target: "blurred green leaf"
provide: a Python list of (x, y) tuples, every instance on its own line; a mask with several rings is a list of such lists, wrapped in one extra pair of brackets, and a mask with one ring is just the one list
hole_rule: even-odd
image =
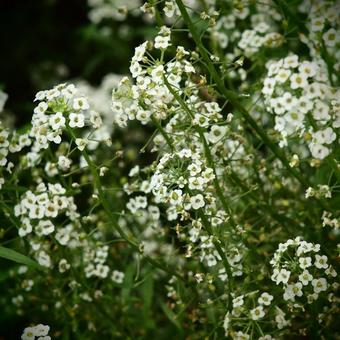
[(32, 267), (39, 268), (40, 266), (37, 262), (26, 256), (18, 252), (11, 249), (0, 246), (0, 257), (19, 263)]
[(169, 320), (175, 325), (178, 330), (182, 333), (182, 328), (176, 316), (173, 312), (167, 305), (162, 302), (160, 302), (161, 307), (163, 311)]

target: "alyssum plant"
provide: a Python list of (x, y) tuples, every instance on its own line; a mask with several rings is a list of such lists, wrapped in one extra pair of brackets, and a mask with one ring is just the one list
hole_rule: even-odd
[[(2, 213), (6, 226), (0, 255), (22, 263), (9, 269), (2, 282), (11, 287), (2, 299), (5, 314), (28, 316), (35, 326), (24, 329), (22, 339), (79, 338), (188, 338), (274, 339), (307, 337), (321, 339), (335, 338), (339, 299), (336, 267), (338, 254), (339, 202), (338, 184), (340, 180), (339, 151), (340, 103), (339, 88), (339, 2), (323, 1), (286, 2), (282, 1), (192, 1), (172, 0), (146, 3), (140, 10), (154, 18), (158, 32), (155, 38), (136, 47), (130, 66), (131, 75), (122, 78), (112, 95), (112, 114), (115, 121), (112, 137), (108, 139), (106, 123), (91, 107), (91, 100), (72, 84), (62, 84), (37, 93), (32, 123), (27, 131), (13, 131), (2, 125), (0, 134), (1, 196)], [(140, 162), (128, 167), (128, 153), (119, 139), (139, 128), (139, 124), (155, 129), (141, 149)]]

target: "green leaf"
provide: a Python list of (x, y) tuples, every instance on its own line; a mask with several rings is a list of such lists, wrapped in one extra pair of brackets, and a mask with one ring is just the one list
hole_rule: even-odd
[(160, 305), (163, 311), (169, 320), (175, 325), (178, 330), (182, 333), (182, 328), (179, 321), (178, 320), (176, 316), (170, 308), (164, 303), (160, 301)]
[(133, 286), (133, 285), (135, 266), (136, 265), (132, 264), (126, 268), (125, 276), (121, 293), (122, 298), (123, 302), (127, 304), (129, 299), (131, 298), (130, 295), (131, 290)]
[(26, 256), (18, 252), (11, 249), (0, 246), (0, 257), (16, 262), (22, 264), (32, 267), (38, 268), (40, 266), (37, 262)]

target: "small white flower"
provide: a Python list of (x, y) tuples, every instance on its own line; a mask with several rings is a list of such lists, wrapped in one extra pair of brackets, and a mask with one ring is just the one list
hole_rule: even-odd
[(315, 267), (320, 269), (324, 269), (328, 268), (327, 260), (327, 256), (323, 255), (324, 256), (316, 255), (315, 257), (315, 261), (314, 263)]
[(51, 265), (51, 259), (49, 255), (44, 251), (40, 251), (38, 254), (38, 263), (42, 266), (46, 267), (50, 267)]
[(276, 281), (276, 284), (278, 284), (282, 282), (283, 284), (287, 283), (290, 277), (291, 272), (285, 269), (281, 269), (278, 274), (275, 281)]
[(53, 224), (50, 220), (41, 220), (36, 227), (35, 231), (36, 229), (37, 234), (41, 233), (43, 235), (48, 235), (54, 232), (55, 228)]
[(339, 39), (338, 33), (333, 27), (326, 32), (322, 36), (326, 46), (330, 47), (334, 47), (337, 43)]
[(70, 269), (71, 266), (70, 265), (66, 259), (62, 259), (59, 261), (58, 268), (60, 273), (63, 273)]
[(255, 308), (250, 311), (250, 313), (252, 320), (258, 320), (264, 317), (265, 313), (263, 307), (264, 306), (259, 306)]
[(59, 129), (64, 127), (65, 125), (65, 121), (66, 121), (64, 116), (63, 116), (61, 112), (56, 112), (54, 115), (50, 116), (49, 120), (49, 124), (52, 128), (54, 130), (59, 130)]
[(24, 340), (34, 340), (36, 335), (35, 330), (35, 328), (33, 327), (28, 327), (26, 328), (25, 328), (22, 335), (21, 334), (21, 339)]
[(314, 290), (314, 292), (317, 294), (323, 291), (326, 291), (327, 289), (327, 280), (324, 278), (320, 278), (318, 279), (314, 279), (313, 278), (312, 283)]
[(36, 336), (47, 336), (50, 328), (48, 325), (46, 325), (39, 324), (34, 327), (35, 328), (35, 332)]
[(65, 171), (69, 169), (72, 163), (71, 159), (68, 158), (62, 155), (58, 157), (58, 164), (59, 168)]
[(294, 73), (290, 78), (290, 85), (292, 89), (305, 88), (308, 84), (307, 77), (303, 74)]
[(42, 114), (45, 113), (48, 108), (48, 104), (45, 102), (40, 102), (36, 108), (34, 109), (34, 113), (38, 114)]
[(223, 126), (213, 125), (211, 128), (210, 132), (208, 135), (208, 140), (212, 143), (216, 143), (220, 141), (225, 135), (227, 131), (227, 127)]
[(169, 196), (170, 204), (175, 205), (181, 204), (182, 200), (183, 202), (182, 190), (178, 189), (176, 189), (171, 192)]
[(94, 129), (98, 129), (102, 126), (103, 122), (101, 117), (99, 113), (95, 111), (90, 111), (90, 122), (91, 124)]
[(313, 277), (309, 272), (308, 270), (304, 270), (299, 276), (299, 279), (302, 284), (306, 286), (307, 285), (308, 285), (311, 280), (312, 282)]
[(111, 277), (112, 281), (119, 284), (123, 283), (125, 275), (124, 273), (117, 270), (114, 270)]
[(235, 298), (232, 300), (233, 306), (233, 308), (240, 307), (244, 304), (244, 296), (242, 295), (240, 296), (239, 296)]
[(79, 113), (70, 113), (69, 118), (69, 125), (71, 128), (75, 128), (76, 127), (80, 128), (84, 127), (85, 123), (85, 117), (83, 114)]
[(301, 269), (305, 269), (311, 266), (312, 265), (312, 261), (311, 257), (300, 257), (299, 260), (299, 265)]
[(83, 97), (78, 97), (80, 98), (75, 98), (73, 102), (73, 109), (78, 111), (81, 110), (88, 110), (89, 108), (89, 104), (87, 98)]
[(258, 297), (258, 302), (260, 305), (264, 305), (268, 306), (270, 305), (272, 300), (273, 300), (273, 296), (267, 293), (268, 292), (263, 292), (259, 298)]
[(196, 210), (201, 208), (204, 207), (205, 204), (204, 199), (202, 194), (197, 194), (197, 195), (190, 197), (190, 202), (192, 206), (192, 208)]
[(79, 150), (82, 151), (84, 150), (88, 143), (89, 142), (88, 139), (80, 138), (76, 138), (75, 142)]

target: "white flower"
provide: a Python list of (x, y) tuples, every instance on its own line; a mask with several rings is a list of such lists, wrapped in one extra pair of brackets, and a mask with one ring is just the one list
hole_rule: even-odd
[(233, 306), (233, 308), (240, 307), (244, 304), (244, 296), (242, 295), (240, 296), (239, 296), (235, 298), (232, 300)]
[(76, 138), (75, 142), (79, 150), (82, 151), (84, 150), (88, 143), (89, 142), (88, 139), (80, 138)]
[(243, 331), (239, 331), (233, 334), (233, 340), (246, 340), (250, 339), (250, 336), (248, 334), (241, 332)]
[(299, 265), (301, 269), (305, 269), (311, 266), (312, 265), (312, 261), (311, 257), (300, 257), (299, 260)]
[(330, 149), (327, 147), (321, 144), (313, 143), (312, 142), (309, 146), (311, 153), (313, 157), (321, 160), (328, 156), (330, 152)]
[(283, 61), (283, 67), (288, 68), (295, 68), (299, 65), (298, 56), (296, 55), (291, 55), (286, 57), (285, 57)]
[(308, 84), (307, 77), (303, 74), (294, 73), (290, 78), (290, 85), (292, 89), (305, 88)]
[(334, 47), (337, 43), (339, 39), (338, 34), (338, 33), (334, 28), (330, 28), (328, 31), (323, 34), (323, 36), (322, 36), (326, 46), (330, 47)]
[(298, 69), (300, 73), (301, 74), (308, 78), (309, 77), (314, 77), (316, 74), (318, 69), (318, 65), (314, 62), (304, 61), (299, 67)]
[(49, 120), (49, 124), (52, 128), (54, 130), (59, 130), (59, 129), (64, 127), (65, 125), (65, 121), (66, 121), (64, 117), (61, 112), (56, 112), (54, 115), (50, 116)]
[(192, 206), (192, 208), (196, 210), (201, 208), (204, 207), (205, 204), (204, 199), (202, 194), (197, 194), (197, 195), (190, 197), (190, 202)]
[(44, 251), (40, 251), (38, 254), (38, 263), (42, 266), (46, 267), (50, 267), (51, 265), (51, 259), (49, 255)]
[(21, 339), (24, 340), (32, 340), (32, 339), (34, 340), (36, 335), (35, 332), (35, 328), (33, 327), (28, 327), (26, 328), (25, 328), (22, 335), (21, 334)]
[(304, 270), (299, 276), (299, 279), (302, 284), (306, 286), (307, 285), (308, 285), (311, 280), (312, 282), (313, 277), (309, 272), (308, 270)]
[(314, 292), (317, 294), (323, 291), (326, 291), (327, 289), (327, 280), (324, 278), (320, 278), (318, 279), (314, 279), (312, 280), (312, 284), (314, 288)]
[(291, 272), (285, 269), (281, 269), (278, 273), (276, 277), (276, 284), (278, 284), (282, 282), (284, 284), (288, 282)]
[(328, 268), (327, 260), (327, 256), (323, 255), (324, 256), (316, 255), (315, 257), (315, 261), (314, 263), (315, 267), (320, 269), (324, 269)]
[(70, 230), (66, 227), (67, 228), (62, 228), (58, 229), (58, 230), (55, 235), (56, 240), (62, 245), (67, 245), (70, 239)]
[(71, 266), (70, 265), (66, 259), (62, 259), (59, 261), (58, 268), (60, 273), (63, 273), (70, 269)]
[(38, 114), (42, 114), (45, 113), (48, 107), (48, 104), (45, 102), (40, 102), (36, 108), (34, 109), (34, 113)]
[(47, 325), (46, 325), (39, 324), (34, 327), (35, 328), (35, 332), (36, 336), (44, 336), (48, 335), (48, 334), (50, 327)]
[(102, 123), (102, 119), (99, 113), (95, 111), (90, 111), (90, 120), (91, 124), (94, 129), (97, 129), (101, 127), (103, 122)]
[(208, 267), (211, 267), (216, 265), (217, 263), (216, 257), (212, 254), (209, 254), (205, 256), (205, 259), (207, 263)]
[(53, 224), (50, 220), (41, 220), (36, 227), (36, 231), (38, 235), (40, 233), (43, 235), (48, 235), (54, 232), (55, 228)]
[(148, 41), (147, 43), (147, 41), (145, 42), (139, 46), (135, 48), (135, 52), (133, 58), (133, 60), (140, 62), (143, 58), (146, 51)]
[(111, 277), (112, 281), (119, 284), (123, 283), (123, 282), (125, 275), (124, 273), (116, 270), (114, 270)]
[(169, 196), (170, 202), (170, 204), (175, 205), (176, 205), (180, 204), (183, 200), (182, 194), (182, 190), (178, 189), (176, 189), (171, 192)]
[(129, 177), (133, 177), (139, 174), (140, 169), (139, 165), (137, 165), (133, 167), (130, 171), (128, 175)]
[(282, 83), (286, 82), (286, 80), (290, 77), (291, 73), (291, 71), (287, 69), (281, 69), (278, 73), (275, 78), (277, 82)]
[(83, 97), (78, 97), (80, 98), (75, 98), (73, 102), (73, 109), (78, 111), (81, 110), (85, 110), (89, 109), (89, 104), (87, 98)]
[(208, 135), (208, 139), (211, 143), (215, 143), (221, 140), (225, 135), (227, 131), (227, 127), (224, 126), (214, 125), (211, 128), (210, 132)]
[(58, 157), (58, 165), (61, 169), (65, 171), (69, 169), (72, 163), (71, 159), (68, 158), (62, 155)]
[(85, 117), (83, 114), (79, 113), (70, 113), (69, 118), (69, 125), (71, 128), (75, 128), (76, 127), (80, 128), (84, 127), (85, 123)]
[(25, 219), (21, 221), (21, 225), (18, 231), (19, 236), (22, 237), (26, 236), (26, 235), (31, 233), (32, 231), (32, 226), (29, 219)]
[(263, 292), (259, 298), (258, 297), (258, 302), (260, 305), (264, 305), (268, 306), (270, 305), (272, 300), (273, 300), (273, 296), (267, 293), (268, 292)]
[(159, 65), (152, 69), (151, 74), (152, 81), (158, 84), (159, 83), (163, 81), (164, 69), (163, 65)]
[(190, 190), (203, 190), (203, 186), (205, 182), (204, 178), (200, 177), (190, 177), (188, 186)]
[(263, 309), (263, 306), (259, 306), (255, 308), (250, 311), (250, 313), (252, 320), (258, 320), (264, 317), (265, 313)]
[(300, 282), (298, 282), (292, 285), (292, 290), (295, 296), (301, 297), (303, 295), (302, 288), (302, 283)]
[(154, 46), (157, 49), (166, 49), (169, 45), (170, 47), (170, 39), (171, 31), (168, 27), (164, 26), (161, 27), (161, 28), (158, 36), (156, 36)]

